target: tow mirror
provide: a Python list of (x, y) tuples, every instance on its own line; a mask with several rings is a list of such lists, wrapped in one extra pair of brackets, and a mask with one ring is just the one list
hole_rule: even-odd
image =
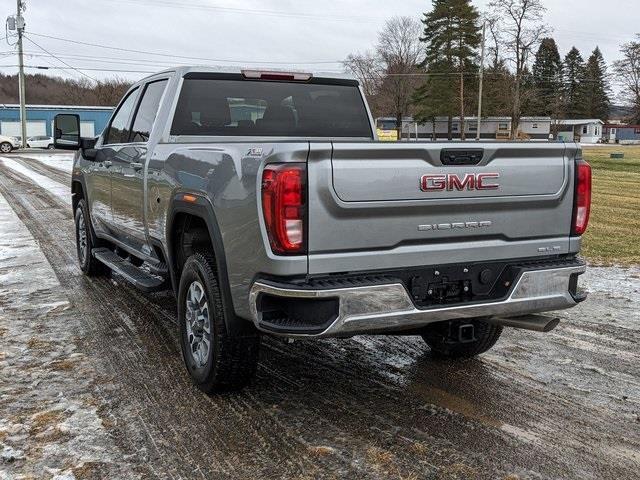
[(59, 114), (55, 116), (54, 123), (54, 145), (56, 149), (71, 150), (77, 150), (81, 147), (80, 128), (80, 119), (78, 114)]

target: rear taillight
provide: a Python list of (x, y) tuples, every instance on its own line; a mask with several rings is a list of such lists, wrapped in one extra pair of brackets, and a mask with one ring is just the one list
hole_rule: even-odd
[(265, 223), (272, 251), (276, 254), (283, 255), (289, 255), (302, 254), (306, 252), (305, 230), (306, 206), (306, 164), (288, 163), (286, 164), (272, 164), (265, 167), (262, 178), (262, 206)]
[(579, 236), (584, 234), (587, 228), (589, 220), (591, 204), (592, 175), (590, 165), (582, 159), (578, 159), (576, 163), (576, 182), (573, 219), (572, 228), (572, 233)]

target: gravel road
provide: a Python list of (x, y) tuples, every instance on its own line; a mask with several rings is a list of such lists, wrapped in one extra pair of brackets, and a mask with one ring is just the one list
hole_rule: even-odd
[[(640, 268), (591, 268), (583, 279), (591, 293), (588, 300), (573, 310), (561, 312), (562, 324), (548, 335), (508, 329), (495, 349), (480, 358), (453, 364), (432, 359), (422, 340), (412, 337), (358, 337), (348, 340), (301, 341), (291, 344), (264, 337), (257, 378), (244, 392), (207, 398), (190, 384), (179, 353), (175, 302), (170, 294), (141, 294), (118, 278), (86, 279), (77, 267), (70, 201), (25, 174), (25, 168), (61, 184), (69, 184), (70, 174), (34, 158), (7, 156), (0, 159), (0, 479), (42, 478), (291, 479), (435, 479), (506, 478), (637, 479), (640, 465)], [(10, 168), (17, 161), (22, 169)]]

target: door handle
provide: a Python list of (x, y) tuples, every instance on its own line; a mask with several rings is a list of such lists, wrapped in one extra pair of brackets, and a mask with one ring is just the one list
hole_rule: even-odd
[(144, 165), (142, 163), (136, 162), (134, 162), (130, 164), (131, 168), (135, 169), (133, 170), (138, 170), (142, 169)]

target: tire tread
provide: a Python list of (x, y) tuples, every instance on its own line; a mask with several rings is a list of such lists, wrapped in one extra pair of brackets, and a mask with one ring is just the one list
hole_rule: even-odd
[[(209, 394), (240, 390), (246, 386), (254, 376), (257, 368), (260, 340), (259, 332), (242, 336), (230, 336), (227, 332), (225, 320), (226, 316), (218, 281), (215, 258), (212, 252), (200, 250), (190, 257), (185, 264), (184, 270), (191, 267), (191, 262), (197, 262), (206, 277), (207, 288), (211, 291), (213, 298), (208, 299), (213, 308), (213, 334), (212, 345), (214, 353), (213, 363), (209, 372), (204, 380), (196, 383), (201, 390)], [(187, 363), (186, 352), (182, 352)], [(181, 324), (185, 320), (180, 318)]]

